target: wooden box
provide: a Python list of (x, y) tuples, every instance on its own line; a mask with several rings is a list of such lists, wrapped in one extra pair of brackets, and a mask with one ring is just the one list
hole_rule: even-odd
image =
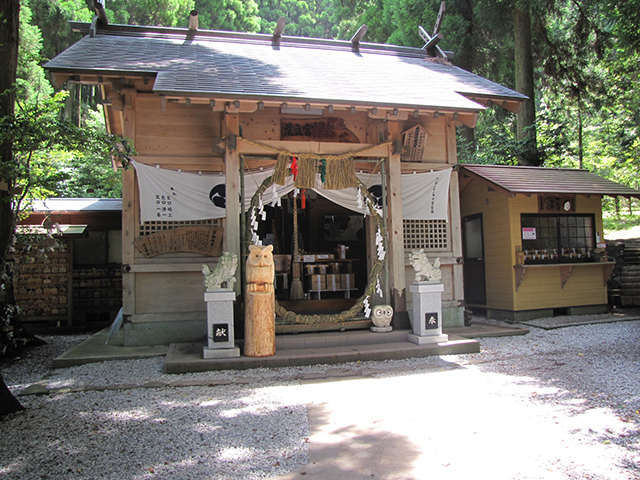
[(339, 274), (327, 274), (326, 277), (326, 289), (329, 291), (337, 291), (342, 289), (342, 282), (341, 275)]
[(316, 274), (308, 276), (309, 280), (310, 290), (315, 291), (326, 291), (327, 287), (326, 280), (326, 275)]
[(355, 285), (355, 274), (351, 273), (347, 274), (340, 274), (341, 280), (341, 286), (343, 290), (353, 290), (356, 288)]

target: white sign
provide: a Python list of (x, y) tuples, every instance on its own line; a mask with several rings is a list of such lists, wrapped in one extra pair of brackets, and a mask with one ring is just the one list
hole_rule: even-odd
[(537, 240), (536, 229), (535, 227), (530, 227), (532, 228), (522, 228), (522, 239), (525, 240)]

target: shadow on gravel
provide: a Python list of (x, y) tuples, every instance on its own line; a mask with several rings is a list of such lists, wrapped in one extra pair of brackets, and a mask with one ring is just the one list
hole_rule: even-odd
[(195, 387), (188, 389), (140, 389), (123, 391), (89, 392), (50, 396), (30, 397), (25, 401), (28, 411), (9, 416), (0, 423), (0, 452), (0, 476), (4, 479), (33, 479), (158, 478), (171, 479), (194, 478), (262, 478), (264, 474), (277, 475), (307, 463), (307, 453), (302, 439), (309, 437), (305, 406), (284, 404), (268, 389), (244, 389), (233, 386), (212, 388)]

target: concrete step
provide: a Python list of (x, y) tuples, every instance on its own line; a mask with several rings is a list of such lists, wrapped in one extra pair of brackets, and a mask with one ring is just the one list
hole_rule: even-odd
[[(332, 364), (361, 361), (402, 359), (440, 355), (445, 355), (469, 353), (479, 353), (481, 344), (476, 340), (451, 335), (447, 342), (435, 344), (419, 345), (405, 341), (389, 343), (293, 349), (276, 350), (275, 355), (266, 357), (249, 357), (243, 356), (235, 358), (202, 359), (203, 344), (191, 343), (171, 344), (164, 363), (164, 373), (182, 373), (234, 369), (269, 368), (312, 365), (319, 364)], [(406, 337), (408, 331), (404, 331)]]

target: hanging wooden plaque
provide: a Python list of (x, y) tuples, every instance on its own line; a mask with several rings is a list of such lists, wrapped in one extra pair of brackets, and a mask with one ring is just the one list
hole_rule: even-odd
[(356, 135), (346, 127), (344, 119), (335, 117), (322, 117), (320, 118), (311, 118), (281, 119), (281, 140), (330, 142), (351, 143), (361, 143)]

